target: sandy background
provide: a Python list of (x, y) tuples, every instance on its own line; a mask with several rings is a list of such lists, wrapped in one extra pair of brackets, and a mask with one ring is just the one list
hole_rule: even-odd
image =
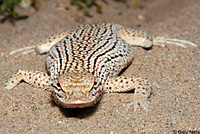
[[(68, 11), (59, 10), (62, 5), (69, 5), (69, 2), (62, 0), (58, 2), (51, 0), (46, 3), (46, 5), (37, 12), (32, 8), (26, 12), (30, 17), (25, 20), (15, 22), (15, 25), (8, 22), (0, 24), (0, 85), (14, 73), (19, 69), (45, 71), (45, 55), (35, 55), (7, 56), (11, 51), (22, 47), (36, 44), (40, 41), (55, 33), (63, 31), (68, 29), (72, 30), (80, 24), (77, 19), (84, 23), (90, 23), (98, 21), (113, 22), (118, 23), (122, 25), (145, 30), (149, 32), (153, 35), (166, 36), (189, 40), (197, 44), (198, 48), (188, 46), (186, 49), (168, 44), (166, 48), (154, 47), (148, 51), (141, 48), (134, 47), (135, 58), (132, 64), (122, 75), (130, 76), (145, 77), (152, 83), (153, 92), (149, 100), (150, 104), (148, 112), (140, 111), (134, 112), (133, 107), (133, 94), (129, 93), (111, 94), (105, 94), (99, 103), (93, 107), (80, 110), (74, 110), (59, 108), (52, 100), (50, 93), (38, 88), (35, 88), (25, 83), (20, 84), (12, 90), (5, 90), (2, 85), (0, 91), (0, 133), (58, 133), (110, 133), (114, 134), (129, 133), (173, 133), (173, 130), (187, 131), (191, 130), (200, 132), (200, 42), (200, 0), (146, 0), (142, 2), (143, 8), (135, 9), (129, 8), (123, 3), (107, 0), (107, 4), (101, 1), (98, 1), (102, 7), (103, 14), (99, 14), (95, 13), (95, 9), (90, 9), (94, 17), (90, 18), (81, 19), (81, 13), (77, 11), (75, 7), (70, 7)], [(4, 17), (0, 15), (0, 20)]]

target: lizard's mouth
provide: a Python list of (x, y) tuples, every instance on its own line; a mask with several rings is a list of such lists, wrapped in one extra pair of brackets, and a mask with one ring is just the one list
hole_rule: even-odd
[(60, 94), (55, 93), (53, 94), (55, 102), (59, 105), (65, 108), (81, 108), (93, 106), (98, 102), (100, 98), (99, 95), (90, 97), (88, 98), (83, 97), (79, 98), (70, 98), (72, 97), (68, 98), (63, 96), (58, 95)]

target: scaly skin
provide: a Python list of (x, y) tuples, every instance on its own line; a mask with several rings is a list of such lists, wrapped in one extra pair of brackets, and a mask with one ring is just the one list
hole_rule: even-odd
[(55, 102), (65, 108), (82, 108), (92, 106), (96, 104), (100, 100), (103, 93), (118, 92), (125, 92), (134, 90), (134, 106), (135, 110), (140, 107), (147, 109), (148, 99), (151, 93), (151, 87), (146, 79), (130, 77), (131, 78), (118, 76), (120, 72), (132, 62), (134, 55), (131, 45), (149, 48), (155, 45), (163, 46), (163, 43), (173, 43), (176, 45), (183, 46), (182, 43), (184, 43), (195, 46), (197, 46), (190, 42), (182, 40), (159, 37), (153, 37), (145, 32), (123, 27), (121, 25), (109, 23), (97, 23), (93, 24), (88, 24), (82, 25), (72, 32), (67, 31), (50, 37), (49, 39), (39, 45), (14, 51), (10, 54), (15, 54), (22, 51), (29, 53), (31, 51), (35, 51), (40, 54), (47, 53), (47, 70), (50, 75), (49, 77), (46, 73), (20, 70), (7, 81), (5, 86), (7, 89), (11, 89), (17, 85), (22, 80), (23, 80), (31, 85), (51, 91), (54, 97)]

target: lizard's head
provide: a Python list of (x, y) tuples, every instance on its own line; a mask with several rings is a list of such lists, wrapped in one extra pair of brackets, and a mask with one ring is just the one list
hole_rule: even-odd
[(92, 106), (98, 102), (98, 101), (101, 97), (101, 86), (97, 85), (100, 84), (96, 82), (96, 79), (92, 74), (88, 73), (74, 73), (66, 72), (68, 73), (62, 75), (58, 78), (57, 85), (56, 83), (57, 88), (54, 89), (53, 92), (54, 99), (57, 104), (60, 105), (65, 108), (82, 108)]

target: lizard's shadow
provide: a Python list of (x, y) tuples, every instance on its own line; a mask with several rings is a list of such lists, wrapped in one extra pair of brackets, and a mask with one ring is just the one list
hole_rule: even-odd
[(54, 102), (53, 97), (54, 96), (51, 96), (52, 100), (51, 98), (52, 101), (51, 102), (52, 106), (56, 106), (59, 107), (60, 112), (65, 116), (68, 117), (80, 118), (79, 119), (85, 118), (92, 115), (97, 109), (97, 108), (99, 104), (98, 102), (96, 105), (95, 105), (91, 107), (81, 108), (63, 108), (60, 106), (59, 106)]

